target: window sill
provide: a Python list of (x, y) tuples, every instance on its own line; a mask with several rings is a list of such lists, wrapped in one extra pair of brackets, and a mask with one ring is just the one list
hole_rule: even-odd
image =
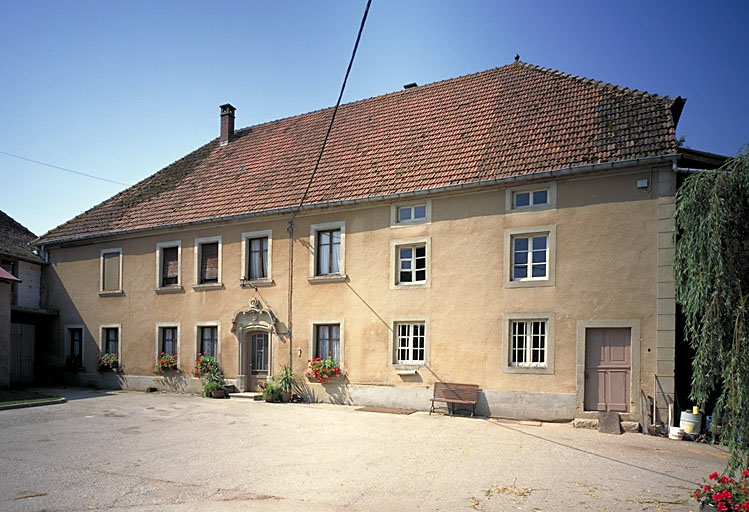
[(516, 281), (507, 281), (503, 284), (505, 288), (513, 288), (536, 287), (542, 287), (555, 286), (555, 281), (552, 277), (551, 279), (528, 280)]
[(224, 287), (223, 283), (205, 283), (203, 284), (193, 285), (193, 290), (198, 291), (206, 291), (211, 290), (224, 289)]
[(275, 282), (271, 279), (259, 279), (257, 280), (249, 280), (245, 281), (245, 285), (240, 282), (240, 288), (251, 288), (270, 287), (275, 286)]
[(392, 366), (395, 370), (397, 375), (404, 376), (409, 376), (416, 375), (417, 371), (426, 366), (423, 364), (405, 364), (397, 363)]
[(422, 281), (424, 282), (406, 283), (395, 283), (393, 286), (394, 289), (421, 289), (430, 287), (428, 281)]
[(172, 286), (168, 286), (156, 288), (155, 291), (158, 294), (184, 293), (184, 288), (180, 285), (174, 285)]
[(422, 226), (430, 224), (432, 222), (425, 220), (419, 220), (421, 221), (402, 222), (398, 222), (390, 225), (391, 228), (398, 228), (416, 226)]
[(341, 282), (346, 282), (349, 278), (344, 274), (332, 274), (328, 275), (308, 277), (308, 282), (311, 284), (332, 283)]
[(556, 209), (556, 205), (546, 204), (538, 205), (518, 207), (513, 207), (507, 211), (508, 214), (519, 213), (523, 213), (543, 211), (547, 210)]
[(531, 374), (550, 375), (554, 374), (553, 368), (546, 366), (510, 366), (508, 365), (503, 368), (504, 373), (527, 374)]
[(114, 290), (110, 291), (100, 291), (99, 294), (100, 297), (117, 297), (124, 296), (124, 291), (122, 290)]

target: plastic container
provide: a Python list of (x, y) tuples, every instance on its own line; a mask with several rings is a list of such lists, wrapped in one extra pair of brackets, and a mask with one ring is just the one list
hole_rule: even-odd
[(682, 440), (683, 438), (683, 430), (679, 427), (670, 427), (669, 430), (669, 438), (675, 440)]
[(694, 414), (687, 411), (683, 411), (680, 416), (680, 426), (683, 431), (683, 433), (696, 436), (700, 434), (702, 419), (702, 414)]

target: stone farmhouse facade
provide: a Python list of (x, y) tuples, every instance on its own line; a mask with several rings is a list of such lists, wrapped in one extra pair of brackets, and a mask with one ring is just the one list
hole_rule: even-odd
[[(641, 92), (520, 63), (342, 105), (316, 175), (309, 181), (333, 109), (320, 110), (235, 131), (233, 106), (221, 106), (221, 136), (146, 179), (40, 237), (36, 242), (49, 263), (44, 299), (59, 311), (56, 352), (61, 362), (70, 355), (71, 344), (82, 343), (80, 382), (139, 389), (151, 387), (196, 391), (200, 382), (191, 376), (196, 353), (216, 354), (229, 380), (239, 390), (252, 390), (290, 363), (302, 393), (314, 400), (427, 409), (434, 381), (478, 384), (481, 388), (478, 412), (495, 416), (557, 420), (590, 415), (601, 409), (620, 412), (624, 418), (639, 420), (656, 375), (665, 393), (673, 395), (677, 338), (672, 264), (674, 252), (672, 214), (680, 167), (717, 166), (718, 156), (679, 148), (674, 134), (685, 100)], [(308, 359), (329, 354), (339, 361), (344, 377), (319, 385), (305, 377)], [(181, 373), (167, 377), (152, 374), (152, 364), (161, 350), (178, 354)], [(96, 356), (103, 352), (118, 352), (122, 369), (115, 376), (96, 373)]]

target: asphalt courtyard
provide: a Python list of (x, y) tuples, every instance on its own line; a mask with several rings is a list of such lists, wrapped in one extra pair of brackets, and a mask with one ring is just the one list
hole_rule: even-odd
[(357, 411), (355, 407), (320, 404), (269, 404), (238, 399), (213, 400), (187, 395), (59, 389), (43, 391), (68, 398), (67, 404), (0, 411), (0, 511), (59, 511), (68, 510), (355, 511), (438, 510), (442, 511), (565, 510), (698, 510), (689, 494), (706, 474), (724, 468), (725, 455), (708, 445), (650, 437), (641, 434), (607, 435), (562, 424), (531, 425), (421, 413), (402, 415)]

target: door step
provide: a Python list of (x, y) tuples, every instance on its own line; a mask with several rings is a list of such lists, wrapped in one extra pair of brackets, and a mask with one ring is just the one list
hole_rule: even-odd
[[(594, 429), (598, 429), (599, 423), (598, 418), (575, 418), (572, 423), (574, 428)], [(621, 427), (625, 432), (634, 433), (640, 432), (640, 423), (635, 421), (621, 421)]]
[(235, 393), (229, 393), (229, 397), (233, 399), (235, 398), (247, 400), (253, 400), (258, 401), (262, 400), (262, 392), (239, 392)]

